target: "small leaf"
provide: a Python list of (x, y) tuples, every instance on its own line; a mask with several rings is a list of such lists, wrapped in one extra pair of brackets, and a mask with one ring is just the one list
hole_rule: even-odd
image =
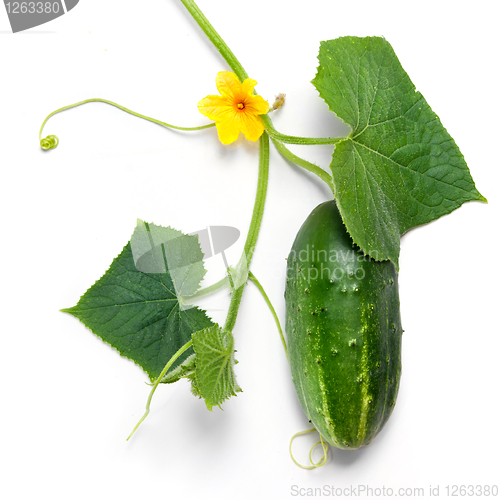
[(202, 398), (196, 379), (195, 371), (194, 373), (193, 371), (188, 377), (191, 382), (191, 391), (193, 395), (198, 397), (201, 398)]
[(192, 380), (192, 393), (204, 398), (208, 409), (212, 410), (213, 406), (220, 406), (225, 400), (241, 391), (237, 383), (233, 368), (235, 363), (233, 350), (234, 340), (232, 334), (224, 331), (217, 324), (202, 331), (194, 333), (192, 337), (194, 350), (196, 354), (196, 361), (195, 376)]
[(400, 236), (413, 227), (427, 223), (453, 211), (467, 201), (475, 200), (486, 201), (476, 188), (461, 152), (436, 115), (415, 87), (402, 67), (391, 46), (385, 39), (377, 37), (343, 37), (321, 43), (318, 71), (313, 83), (331, 110), (352, 127), (352, 135), (336, 145), (331, 164), (335, 196), (346, 227), (353, 239), (365, 253), (377, 260), (392, 260), (397, 267), (400, 247)]
[[(108, 270), (81, 298), (76, 306), (62, 310), (78, 318), (100, 338), (118, 350), (120, 354), (134, 361), (146, 371), (152, 381), (157, 378), (168, 361), (191, 337), (192, 333), (214, 325), (204, 311), (196, 307), (184, 308), (180, 305), (181, 294), (192, 293), (198, 289), (205, 272), (197, 236), (187, 236), (171, 228), (164, 228), (139, 221), (131, 240), (113, 262)], [(172, 366), (172, 371), (194, 353), (191, 347)]]

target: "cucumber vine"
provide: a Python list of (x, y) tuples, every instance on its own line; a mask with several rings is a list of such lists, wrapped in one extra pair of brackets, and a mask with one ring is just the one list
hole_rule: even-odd
[[(344, 37), (321, 43), (317, 75), (312, 82), (331, 110), (352, 128), (349, 136), (316, 138), (291, 136), (276, 131), (270, 113), (284, 103), (282, 94), (272, 108), (256, 93), (245, 69), (193, 0), (180, 0), (232, 70), (224, 73), (218, 83), (233, 97), (239, 92), (238, 110), (254, 111), (250, 122), (240, 123), (247, 138), (259, 141), (258, 178), (253, 212), (242, 255), (236, 266), (227, 268), (227, 275), (214, 285), (200, 290), (204, 275), (203, 256), (197, 236), (186, 235), (172, 228), (139, 221), (131, 239), (103, 277), (84, 294), (76, 306), (63, 310), (78, 318), (97, 335), (143, 368), (149, 376), (153, 386), (147, 402), (146, 412), (132, 433), (148, 415), (152, 396), (160, 383), (171, 383), (183, 378), (191, 380), (193, 393), (203, 399), (210, 410), (241, 390), (236, 382), (233, 333), (247, 280), (252, 281), (262, 294), (274, 317), (286, 354), (286, 345), (276, 313), (261, 285), (250, 269), (260, 230), (268, 189), (270, 141), (284, 158), (316, 175), (330, 187), (348, 232), (364, 253), (379, 261), (390, 260), (398, 267), (400, 236), (411, 228), (426, 223), (452, 211), (468, 200), (487, 201), (476, 189), (468, 168), (458, 148), (424, 98), (415, 88), (387, 40), (377, 37)], [(228, 120), (196, 127), (180, 127), (140, 114), (111, 101), (95, 98), (83, 100), (50, 113), (40, 128), (40, 146), (45, 150), (57, 148), (59, 140), (54, 134), (42, 139), (42, 133), (48, 119), (55, 114), (91, 102), (106, 103), (138, 117), (168, 128), (196, 132), (216, 125), (222, 142), (238, 136), (240, 129), (227, 132)], [(223, 288), (231, 288), (231, 300), (223, 328), (214, 323), (194, 301)], [(285, 144), (312, 145), (335, 144), (330, 173), (292, 153)], [(212, 102), (222, 102), (223, 96), (209, 96), (198, 105), (201, 112), (210, 116)], [(325, 444), (321, 438), (324, 458), (314, 466), (324, 465), (326, 459)]]

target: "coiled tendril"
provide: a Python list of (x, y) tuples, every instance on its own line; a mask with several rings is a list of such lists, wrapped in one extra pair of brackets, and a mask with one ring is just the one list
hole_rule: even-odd
[(43, 139), (41, 138), (43, 129), (49, 118), (60, 112), (91, 102), (98, 102), (108, 104), (118, 108), (132, 115), (168, 128), (184, 131), (194, 131), (214, 127), (216, 122), (205, 125), (194, 127), (183, 127), (172, 125), (150, 117), (135, 112), (118, 104), (108, 100), (99, 98), (93, 98), (91, 99), (87, 99), (64, 107), (54, 111), (48, 115), (42, 124), (39, 134), (40, 146), (45, 150), (53, 149), (57, 147), (59, 140), (56, 135), (50, 135)]
[(59, 140), (57, 136), (53, 135), (50, 135), (45, 138), (41, 140), (40, 141), (40, 145), (42, 149), (47, 150), (53, 149), (57, 147)]
[[(292, 451), (292, 445), (293, 441), (297, 436), (306, 434), (314, 431), (317, 429), (313, 428), (308, 430), (296, 433), (292, 436), (289, 447), (289, 452), (292, 459), (296, 465), (304, 469), (312, 469), (320, 467), (326, 464), (328, 453), (328, 443), (325, 442), (320, 433), (320, 441), (313, 445), (309, 452), (309, 460), (312, 465), (308, 466), (303, 465), (297, 462), (294, 457)], [(312, 458), (312, 454), (317, 445), (321, 445), (323, 453), (322, 458), (318, 462), (314, 462)]]

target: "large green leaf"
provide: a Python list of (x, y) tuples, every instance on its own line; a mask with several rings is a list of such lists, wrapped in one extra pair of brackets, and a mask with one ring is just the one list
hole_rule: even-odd
[(385, 39), (377, 37), (344, 37), (321, 43), (318, 71), (313, 83), (331, 110), (353, 129), (348, 138), (336, 145), (331, 164), (335, 196), (344, 221), (350, 234), (363, 251), (377, 260), (391, 259), (398, 266), (400, 236), (413, 227), (429, 222), (456, 209), (466, 201), (475, 200), (487, 201), (476, 189), (468, 168), (459, 149), (436, 115), (415, 87), (402, 67), (391, 46)]
[[(132, 237), (119, 256), (115, 258), (107, 272), (83, 295), (76, 306), (62, 310), (78, 318), (98, 336), (119, 351), (121, 355), (133, 360), (147, 372), (151, 380), (155, 380), (171, 357), (191, 338), (192, 333), (214, 325), (204, 311), (195, 307), (183, 308), (181, 304), (181, 296), (194, 293), (198, 288), (205, 273), (202, 261), (203, 255), (200, 248), (197, 236), (187, 236), (171, 228), (164, 228), (140, 221)], [(172, 371), (194, 352), (191, 347), (172, 365)]]
[(242, 390), (237, 383), (233, 368), (235, 363), (233, 346), (234, 342), (232, 334), (224, 331), (221, 327), (215, 325), (211, 327), (193, 334), (193, 345), (196, 356), (194, 377), (192, 377), (192, 390), (194, 394), (204, 398), (208, 409), (211, 410), (213, 406), (220, 406), (225, 400)]

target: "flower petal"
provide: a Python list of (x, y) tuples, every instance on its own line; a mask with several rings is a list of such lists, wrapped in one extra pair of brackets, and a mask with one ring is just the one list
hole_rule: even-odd
[(248, 78), (244, 80), (244, 81), (241, 85), (241, 90), (246, 94), (253, 95), (253, 91), (255, 86), (257, 85), (257, 81), (256, 81), (252, 79)]
[(228, 112), (232, 112), (234, 115), (234, 107), (231, 101), (226, 97), (219, 96), (215, 95), (210, 95), (199, 101), (198, 105), (198, 109), (200, 113), (212, 120), (216, 121), (222, 119)]
[(218, 136), (221, 143), (226, 145), (231, 143), (238, 139), (240, 131), (236, 125), (237, 122), (233, 119), (229, 120), (224, 120), (216, 122), (216, 127), (218, 132)]
[(269, 106), (268, 102), (263, 99), (260, 95), (253, 95), (245, 100), (245, 110), (251, 113), (256, 115), (265, 114), (269, 112)]
[(216, 85), (218, 90), (222, 96), (225, 96), (234, 100), (241, 92), (241, 84), (238, 78), (234, 73), (226, 71), (222, 71), (217, 74), (216, 81)]
[(243, 133), (246, 139), (252, 141), (257, 141), (262, 134), (264, 130), (264, 126), (262, 121), (259, 117), (254, 114), (246, 113), (240, 113), (236, 115), (236, 120), (235, 120), (238, 125), (239, 130)]

